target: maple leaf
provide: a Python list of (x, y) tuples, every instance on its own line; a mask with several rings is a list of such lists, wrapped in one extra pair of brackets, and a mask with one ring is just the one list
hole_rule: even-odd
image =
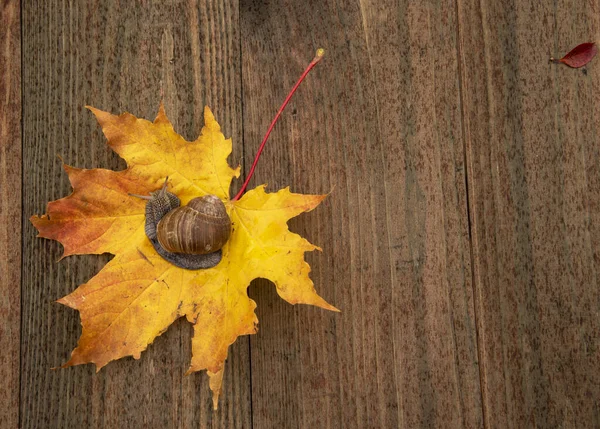
[[(118, 116), (90, 107), (101, 126), (111, 148), (127, 162), (127, 170), (117, 172), (104, 169), (80, 169), (64, 165), (73, 188), (71, 195), (48, 204), (47, 214), (30, 218), (42, 237), (57, 240), (64, 245), (64, 255), (109, 253), (116, 255), (98, 274), (59, 302), (79, 311), (83, 330), (77, 346), (63, 367), (93, 362), (98, 370), (111, 361), (126, 356), (140, 357), (141, 353), (178, 318), (183, 316), (194, 325), (191, 365), (187, 373), (207, 369), (216, 410), (228, 347), (241, 335), (254, 334), (257, 330), (256, 303), (247, 296), (247, 287), (254, 278), (264, 278), (273, 281), (281, 298), (292, 304), (303, 303), (338, 311), (317, 294), (309, 277), (310, 268), (304, 259), (304, 252), (320, 249), (288, 229), (287, 221), (298, 214), (314, 209), (326, 196), (294, 194), (287, 188), (274, 193), (266, 193), (264, 185), (247, 192), (239, 199), (229, 199), (229, 187), (234, 177), (239, 177), (240, 168), (232, 169), (226, 161), (232, 150), (231, 140), (224, 137), (216, 120), (207, 106), (204, 111), (204, 126), (197, 140), (189, 143), (175, 132), (161, 105), (154, 123), (126, 113)], [(168, 176), (169, 191), (180, 197), (183, 206), (192, 198), (209, 194), (216, 195), (224, 202), (232, 223), (231, 237), (222, 250), (222, 260), (213, 268), (191, 271), (171, 264), (158, 255), (144, 232), (146, 202), (129, 194), (147, 194), (160, 188)]]

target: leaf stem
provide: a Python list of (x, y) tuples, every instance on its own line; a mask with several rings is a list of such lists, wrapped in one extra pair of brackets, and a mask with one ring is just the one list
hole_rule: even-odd
[(320, 61), (324, 54), (325, 50), (320, 48), (316, 51), (316, 55), (307, 67), (302, 74), (285, 99), (271, 123), (260, 145), (250, 170), (243, 185), (237, 195), (233, 198), (233, 202), (239, 199), (245, 191), (250, 180), (254, 172), (259, 159), (266, 143), (276, 123), (295, 92), (305, 78), (315, 65)]

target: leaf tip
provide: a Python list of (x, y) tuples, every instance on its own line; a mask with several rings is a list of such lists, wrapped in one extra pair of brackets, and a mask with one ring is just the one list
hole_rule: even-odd
[(41, 235), (39, 231), (39, 227), (38, 226), (40, 222), (48, 218), (46, 214), (42, 215), (37, 215), (35, 214), (29, 217), (30, 224), (31, 223), (37, 230), (38, 228), (38, 233), (37, 238), (41, 238)]
[(224, 369), (221, 369), (214, 373), (207, 369), (207, 373), (209, 377), (209, 386), (212, 392), (213, 411), (218, 409), (218, 402), (220, 394), (222, 389), (222, 385)]
[(288, 296), (283, 295), (279, 287), (277, 287), (277, 292), (284, 300), (293, 305), (299, 304), (303, 304), (315, 306), (327, 310), (336, 312), (340, 312), (342, 311), (330, 304), (313, 290), (306, 293), (301, 296), (291, 296), (288, 294), (284, 294)]
[(102, 123), (102, 121), (112, 115), (111, 114), (107, 112), (101, 110), (89, 105), (86, 105), (85, 108), (92, 112), (96, 117), (98, 121), (98, 122)]
[(221, 130), (220, 126), (216, 120), (211, 110), (208, 106), (204, 106), (204, 127), (213, 132), (218, 132)]
[(167, 118), (164, 102), (161, 98), (159, 106), (159, 109), (155, 118), (154, 123), (169, 123), (168, 116)]
[[(104, 131), (105, 128), (115, 116), (110, 113), (96, 108), (92, 106), (86, 105), (85, 107), (94, 114), (95, 117), (98, 123)], [(106, 136), (106, 131), (105, 134)]]
[(73, 292), (61, 298), (56, 300), (55, 302), (66, 306), (70, 308), (78, 310), (81, 305), (85, 303), (86, 299), (85, 295), (78, 294), (77, 291), (73, 291)]
[(325, 301), (325, 300), (319, 297), (320, 299), (315, 305), (321, 308), (331, 311), (341, 313), (341, 310)]
[(59, 368), (63, 369), (76, 365), (76, 364), (74, 361), (73, 355), (74, 355), (77, 349), (74, 349), (71, 354), (71, 358), (66, 362), (61, 365), (60, 366)]

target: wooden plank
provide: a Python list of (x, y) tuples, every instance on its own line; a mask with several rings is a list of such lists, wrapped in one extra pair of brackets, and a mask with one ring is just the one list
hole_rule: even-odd
[(20, 1), (8, 1), (3, 3), (0, 9), (0, 88), (0, 244), (0, 330), (0, 396), (2, 400), (0, 406), (0, 422), (2, 427), (9, 429), (17, 428), (19, 424), (20, 331), (21, 275), (21, 170), (21, 59)]
[[(83, 106), (88, 104), (113, 112), (129, 111), (137, 116), (153, 119), (158, 109), (162, 84), (167, 113), (179, 133), (189, 140), (197, 137), (203, 122), (202, 111), (205, 104), (210, 104), (226, 135), (234, 137), (234, 162), (242, 159), (241, 118), (241, 76), (237, 1), (97, 2), (64, 2), (53, 0), (26, 4), (23, 8), (24, 120), (24, 159), (28, 160), (24, 178), (24, 212), (26, 216), (43, 213), (47, 202), (68, 195), (70, 187), (57, 155), (76, 167), (124, 169), (124, 162), (110, 151), (94, 118)], [(158, 428), (250, 426), (250, 406), (248, 340), (240, 340), (230, 348), (220, 411), (214, 414), (206, 376), (202, 373), (184, 377), (191, 355), (190, 343), (193, 330), (181, 319), (150, 346), (139, 361), (127, 358), (110, 364), (96, 375), (91, 364), (57, 371), (50, 369), (66, 362), (81, 332), (78, 313), (53, 302), (92, 277), (109, 259), (108, 255), (70, 257), (57, 263), (62, 250), (58, 243), (35, 238), (34, 228), (26, 222), (24, 232), (24, 245), (22, 373), (22, 428), (79, 428), (154, 427)]]
[(600, 241), (600, 142), (598, 93), (600, 78), (600, 65), (596, 58), (587, 69), (578, 70), (547, 63), (551, 54), (559, 57), (576, 45), (597, 37), (600, 23), (598, 2), (473, 1), (459, 0), (461, 78), (464, 97), (463, 107), (467, 151), (476, 305), (486, 428), (552, 427), (579, 428), (600, 427), (600, 321), (598, 317)]
[(318, 46), (327, 49), (327, 55), (297, 94), (277, 126), (264, 153), (251, 186), (268, 181), (271, 191), (286, 186), (303, 193), (333, 193), (319, 208), (290, 222), (291, 228), (322, 247), (324, 252), (307, 254), (317, 291), (343, 311), (341, 315), (305, 306), (292, 307), (278, 298), (271, 283), (255, 282), (250, 295), (257, 301), (261, 332), (251, 338), (253, 427), (320, 428), (483, 427), (472, 291), (457, 56), (455, 2), (364, 1), (359, 3), (329, 1), (313, 2), (242, 2), (241, 13), (243, 68), (245, 166), (250, 164), (263, 134), (283, 98)]

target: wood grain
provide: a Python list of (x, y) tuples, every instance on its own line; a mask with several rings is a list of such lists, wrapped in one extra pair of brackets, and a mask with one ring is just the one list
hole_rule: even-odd
[(326, 56), (303, 85), (275, 129), (252, 184), (267, 182), (272, 190), (289, 185), (295, 192), (332, 194), (319, 208), (290, 222), (291, 228), (322, 247), (324, 252), (307, 255), (317, 290), (343, 313), (337, 314), (304, 306), (292, 307), (280, 300), (269, 282), (255, 282), (250, 295), (257, 301), (261, 332), (251, 339), (253, 416), (254, 427), (318, 428), (475, 427), (483, 426), (472, 290), (457, 55), (455, 4), (451, 2), (363, 1), (359, 3), (329, 1), (277, 2), (241, 1), (244, 113), (244, 139), (246, 166), (250, 162), (273, 114), (317, 47), (326, 48)]
[(461, 79), (463, 83), (463, 107), (467, 152), (477, 321), (486, 428), (556, 427), (567, 428), (600, 427), (600, 327), (599, 310), (600, 171), (598, 157), (600, 151), (598, 94), (600, 73), (599, 63), (595, 59), (586, 69), (577, 70), (548, 63), (549, 55), (559, 57), (581, 42), (597, 39), (600, 31), (600, 5), (596, 1), (568, 2), (504, 2), (459, 0)]
[[(600, 131), (600, 64), (598, 58), (580, 70), (547, 63), (581, 42), (600, 39), (600, 3), (592, 0), (556, 2), (469, 0), (410, 1), (269, 0), (82, 1), (4, 2), (0, 11), (0, 244), (0, 396), (0, 427), (17, 428), (171, 428), (457, 428), (600, 428)], [(230, 349), (219, 412), (213, 412), (206, 375), (183, 376), (189, 364), (192, 327), (180, 319), (144, 353), (141, 360), (121, 359), (95, 374), (91, 365), (52, 371), (67, 359), (81, 332), (78, 314), (53, 302), (98, 273), (110, 256), (76, 256), (57, 262), (62, 252), (59, 243), (37, 239), (27, 217), (44, 212), (46, 202), (68, 195), (70, 187), (57, 155), (76, 167), (121, 169), (126, 165), (108, 149), (100, 129), (84, 105), (153, 119), (162, 95), (176, 130), (189, 140), (196, 137), (202, 124), (202, 108), (208, 103), (235, 149), (230, 163), (249, 166), (267, 126), (287, 92), (320, 46), (328, 53), (304, 83), (274, 130), (250, 187), (267, 182), (271, 191), (287, 186), (298, 193), (332, 193), (317, 209), (292, 220), (289, 227), (324, 249), (306, 255), (317, 291), (343, 312), (338, 314), (307, 306), (290, 306), (278, 297), (272, 284), (256, 280), (248, 291), (258, 305), (259, 334), (238, 340)]]
[(6, 1), (0, 7), (0, 174), (0, 381), (0, 427), (10, 429), (17, 428), (19, 424), (20, 332), (21, 278), (21, 99), (21, 56), (20, 1)]
[[(109, 150), (99, 127), (84, 106), (88, 104), (115, 113), (128, 111), (137, 116), (152, 119), (157, 112), (162, 89), (167, 112), (176, 130), (190, 141), (197, 136), (203, 123), (202, 111), (205, 104), (209, 104), (226, 134), (234, 139), (233, 163), (242, 159), (241, 132), (241, 77), (237, 2), (209, 1), (126, 2), (112, 1), (73, 2), (45, 1), (28, 3), (23, 6), (24, 156), (26, 160), (23, 209), (25, 217), (44, 212), (46, 202), (65, 196), (71, 191), (66, 176), (57, 155), (76, 167), (124, 169), (124, 162)], [(190, 347), (192, 331), (186, 322), (179, 320), (151, 345), (138, 362), (128, 358), (113, 362), (96, 375), (91, 365), (59, 370), (51, 370), (66, 361), (80, 334), (78, 313), (53, 302), (89, 279), (109, 260), (108, 255), (70, 257), (57, 263), (61, 253), (60, 245), (52, 241), (36, 239), (33, 227), (27, 221), (23, 234), (23, 275), (21, 412), (23, 428), (115, 428), (146, 427), (151, 428), (250, 427), (250, 406), (248, 340), (242, 339), (230, 348), (220, 412), (213, 414), (210, 392), (205, 374), (184, 377), (191, 355)]]

